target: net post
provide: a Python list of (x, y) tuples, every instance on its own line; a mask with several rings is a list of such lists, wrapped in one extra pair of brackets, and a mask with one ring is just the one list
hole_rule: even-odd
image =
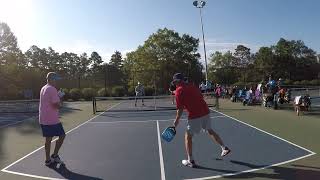
[(92, 106), (93, 104), (93, 114), (96, 114), (96, 101), (94, 96), (92, 99), (92, 104), (93, 102)]

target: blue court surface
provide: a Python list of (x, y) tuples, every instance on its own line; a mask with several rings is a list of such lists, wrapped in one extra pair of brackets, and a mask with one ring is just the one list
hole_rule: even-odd
[[(68, 132), (65, 142), (60, 152), (61, 157), (67, 166), (58, 168), (54, 167), (50, 168), (44, 165), (44, 148), (40, 147), (2, 170), (4, 172), (44, 179), (71, 179), (80, 180), (84, 179), (129, 180), (133, 179), (150, 180), (210, 179), (250, 172), (269, 167), (287, 163), (313, 155), (313, 152), (276, 136), (239, 121), (233, 118), (213, 110), (211, 113), (212, 127), (221, 137), (227, 146), (233, 151), (226, 158), (220, 159), (221, 148), (210, 139), (208, 135), (202, 133), (194, 137), (193, 155), (199, 167), (193, 168), (184, 167), (180, 161), (186, 158), (184, 147), (184, 132), (186, 128), (186, 113), (177, 129), (177, 134), (173, 142), (167, 143), (160, 138), (160, 134), (166, 127), (171, 126), (175, 117), (175, 111), (166, 111), (105, 112), (100, 114)], [(245, 164), (251, 164), (255, 169), (250, 168)]]

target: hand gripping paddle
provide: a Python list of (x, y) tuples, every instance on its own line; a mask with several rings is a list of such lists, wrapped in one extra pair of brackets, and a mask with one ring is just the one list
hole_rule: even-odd
[(163, 131), (161, 135), (162, 139), (168, 142), (172, 141), (174, 137), (176, 134), (176, 132), (175, 127), (169, 127), (167, 128)]

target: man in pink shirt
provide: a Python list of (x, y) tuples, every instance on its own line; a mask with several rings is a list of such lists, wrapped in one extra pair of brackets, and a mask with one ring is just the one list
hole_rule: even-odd
[[(65, 136), (65, 132), (61, 123), (59, 120), (59, 109), (61, 106), (61, 102), (60, 98), (62, 98), (63, 94), (58, 94), (57, 87), (57, 80), (60, 80), (61, 78), (57, 73), (53, 72), (49, 72), (47, 75), (47, 85), (43, 86), (40, 92), (39, 116), (39, 122), (41, 126), (43, 137), (45, 137), (45, 148), (46, 156), (45, 165), (49, 166), (53, 163), (64, 163), (60, 159), (58, 153), (63, 143)], [(54, 136), (59, 136), (59, 139), (57, 140), (55, 148), (53, 154), (50, 156), (51, 141)]]

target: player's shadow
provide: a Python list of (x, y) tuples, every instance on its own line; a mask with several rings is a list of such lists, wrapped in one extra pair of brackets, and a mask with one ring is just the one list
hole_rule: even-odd
[(295, 167), (306, 168), (316, 169), (320, 170), (320, 167), (311, 166), (301, 165), (295, 165), (295, 164), (291, 166)]
[(73, 180), (102, 180), (104, 179), (100, 178), (84, 175), (70, 171), (66, 166), (62, 166), (59, 168), (54, 167), (56, 166), (50, 166), (50, 168), (57, 172), (59, 174), (66, 179)]
[[(312, 180), (319, 179), (320, 177), (320, 168), (316, 167), (301, 166), (297, 165), (293, 165), (294, 167), (309, 168), (309, 169), (292, 168), (286, 167), (279, 167), (277, 166), (266, 168), (274, 171), (270, 173), (267, 173), (253, 172), (245, 173), (241, 174), (229, 177), (229, 178), (233, 178), (237, 179), (242, 178), (246, 179), (253, 178), (265, 178), (269, 179), (286, 180), (293, 180), (291, 179), (298, 180)], [(251, 169), (258, 169), (263, 167), (263, 166), (251, 164), (246, 162), (237, 161), (231, 160), (230, 162), (234, 164), (248, 167)]]
[[(223, 174), (239, 174), (237, 175), (228, 175), (228, 178), (233, 179), (243, 179), (262, 178), (266, 179), (287, 180), (313, 180), (320, 179), (320, 168), (318, 167), (307, 166), (301, 165), (291, 165), (295, 168), (283, 167), (279, 167), (277, 166), (265, 168), (274, 171), (270, 173), (259, 172), (259, 171), (255, 172), (241, 173), (241, 171), (237, 171), (222, 169), (206, 167), (199, 165), (198, 165), (194, 168), (198, 169), (212, 171), (219, 172)], [(243, 166), (244, 166), (250, 169), (247, 170), (254, 169), (259, 169), (269, 166), (267, 165), (257, 165), (245, 162), (244, 162), (232, 160), (230, 162), (236, 165)], [(303, 168), (305, 169), (300, 169)]]
[(228, 174), (233, 173), (231, 174), (236, 173), (238, 173), (236, 171), (228, 170), (214, 168), (206, 167), (199, 165), (197, 165), (193, 168), (198, 169), (210, 171), (214, 171), (223, 173)]

